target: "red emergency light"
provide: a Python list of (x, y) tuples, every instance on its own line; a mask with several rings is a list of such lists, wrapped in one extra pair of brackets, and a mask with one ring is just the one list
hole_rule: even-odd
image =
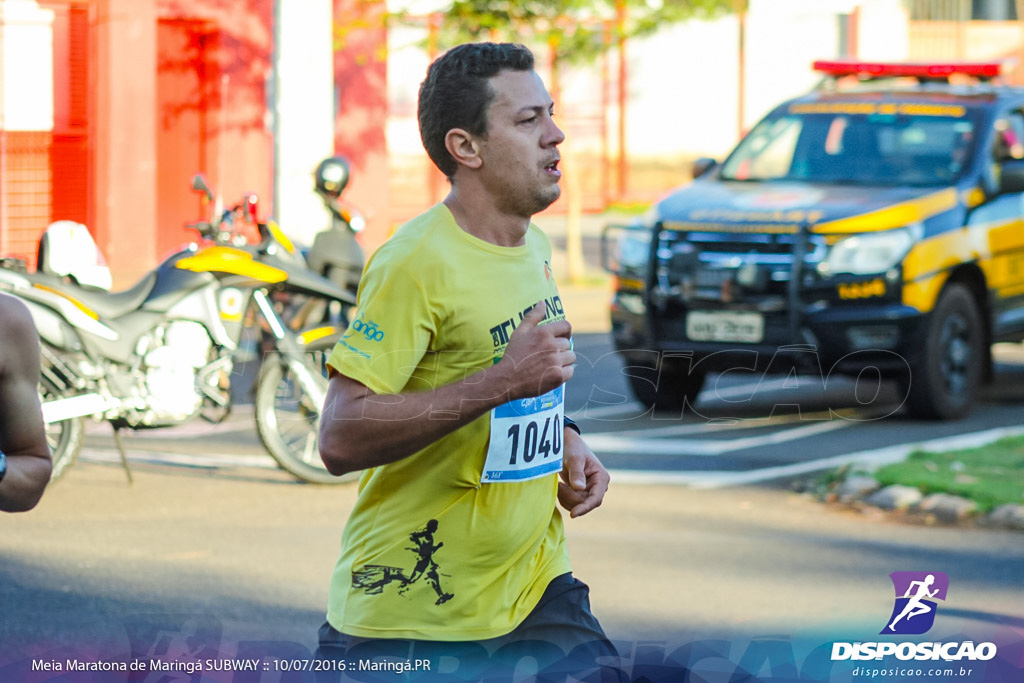
[(813, 63), (813, 69), (836, 77), (845, 76), (858, 76), (866, 78), (886, 78), (913, 77), (923, 79), (938, 79), (947, 80), (955, 74), (982, 79), (989, 79), (997, 77), (1001, 74), (1002, 64), (998, 62), (984, 63), (966, 62), (912, 63), (865, 62), (854, 60), (838, 60), (834, 61), (818, 60)]

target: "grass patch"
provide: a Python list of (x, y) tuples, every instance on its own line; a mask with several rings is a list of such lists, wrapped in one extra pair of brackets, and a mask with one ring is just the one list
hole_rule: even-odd
[(872, 474), (884, 486), (896, 484), (918, 487), (925, 494), (944, 493), (965, 497), (976, 502), (983, 513), (1007, 503), (1024, 504), (1024, 436), (1014, 436), (1001, 439), (988, 445), (972, 449), (944, 452), (915, 451), (903, 462), (887, 466)]

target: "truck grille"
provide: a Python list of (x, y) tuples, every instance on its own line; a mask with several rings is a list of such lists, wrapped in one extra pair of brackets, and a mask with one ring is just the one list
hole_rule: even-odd
[[(721, 232), (697, 229), (685, 231), (665, 230), (659, 231), (657, 285), (670, 299), (716, 301), (724, 303), (740, 303), (781, 305), (780, 297), (785, 298), (793, 270), (794, 257), (800, 237), (795, 226), (790, 232), (759, 233)], [(805, 249), (803, 273), (805, 282), (810, 285), (816, 277), (815, 267), (825, 256), (826, 246), (821, 236), (809, 235)]]

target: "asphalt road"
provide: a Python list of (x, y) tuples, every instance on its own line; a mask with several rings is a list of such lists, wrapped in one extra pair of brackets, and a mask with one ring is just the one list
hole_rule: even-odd
[[(220, 657), (234, 658), (253, 651), (284, 657), (309, 658), (323, 615), (327, 584), (342, 528), (355, 488), (300, 485), (275, 470), (258, 467), (200, 468), (136, 463), (134, 484), (129, 485), (117, 463), (82, 462), (49, 491), (36, 511), (6, 518), (0, 536), (0, 681), (47, 680), (21, 677), (34, 659), (130, 659), (175, 651), (171, 644), (188, 642)], [(816, 649), (835, 641), (875, 640), (891, 611), (894, 595), (888, 576), (893, 571), (945, 571), (952, 586), (930, 637), (997, 641), (1009, 657), (1020, 657), (1024, 619), (1020, 577), (1024, 575), (1024, 544), (1019, 533), (992, 530), (914, 526), (879, 515), (847, 512), (777, 488), (743, 487), (703, 490), (673, 486), (614, 484), (602, 509), (566, 525), (576, 574), (591, 585), (594, 610), (632, 667), (692, 643), (716, 640), (724, 650), (708, 666), (735, 668), (747, 652), (769, 640), (784, 650), (773, 666), (782, 667), (787, 656), (801, 666)]]
[(903, 398), (894, 384), (866, 376), (857, 381), (844, 377), (754, 375), (741, 372), (710, 376), (695, 405), (678, 413), (654, 413), (632, 400), (620, 358), (613, 352), (606, 334), (576, 335), (577, 373), (567, 390), (567, 412), (584, 427), (590, 443), (607, 467), (619, 471), (620, 479), (635, 482), (670, 482), (710, 487), (794, 479), (849, 463), (878, 464), (900, 460), (915, 448), (947, 449), (984, 443), (1004, 434), (1024, 432), (1024, 346), (996, 345), (996, 372), (968, 419), (943, 422), (910, 419), (902, 408)]
[[(665, 662), (669, 655), (712, 647), (695, 667), (704, 673), (690, 680), (731, 681), (739, 669), (759, 671), (757, 680), (792, 680), (792, 670), (806, 672), (810, 680), (851, 680), (852, 662), (829, 663), (822, 655), (834, 641), (876, 640), (892, 609), (895, 592), (888, 574), (898, 571), (939, 571), (949, 575), (950, 591), (927, 638), (996, 642), (1001, 653), (980, 681), (1012, 680), (1024, 667), (1024, 544), (1020, 533), (980, 528), (919, 526), (880, 513), (846, 511), (789, 491), (778, 476), (750, 481), (695, 481), (702, 472), (750, 473), (784, 462), (792, 464), (885, 441), (888, 445), (1010, 424), (1019, 422), (1019, 370), (1010, 362), (972, 420), (950, 426), (911, 422), (898, 416), (831, 428), (825, 419), (791, 422), (747, 404), (741, 415), (726, 401), (718, 420), (692, 416), (667, 421), (628, 405), (589, 406), (595, 394), (569, 393), (569, 410), (582, 414), (587, 435), (596, 442), (625, 435), (641, 444), (676, 443), (678, 452), (632, 456), (618, 445), (601, 450), (616, 474), (604, 507), (566, 525), (576, 574), (591, 585), (594, 610), (625, 656), (620, 667), (636, 680), (646, 671), (679, 672)], [(264, 658), (309, 659), (323, 618), (327, 584), (355, 486), (305, 486), (276, 468), (260, 448), (245, 409), (216, 429), (200, 424), (126, 438), (135, 483), (129, 484), (103, 428), (92, 428), (82, 460), (48, 491), (36, 511), (4, 517), (0, 534), (0, 681), (115, 680), (50, 678), (31, 669), (33, 661), (120, 660), (206, 655), (237, 660), (254, 651)], [(729, 432), (755, 435), (748, 448), (694, 455), (696, 445), (743, 438)], [(586, 382), (601, 389), (606, 398), (622, 379), (604, 366)], [(278, 680), (280, 671), (266, 670), (248, 679), (208, 672), (193, 680)], [(647, 477), (637, 476), (646, 459), (675, 463), (673, 470), (647, 469)], [(807, 398), (809, 416), (832, 400), (812, 391)], [(577, 339), (578, 346), (600, 355), (599, 339)], [(697, 405), (710, 412), (722, 396), (710, 395)], [(748, 391), (739, 384), (721, 389), (727, 398)], [(184, 680), (148, 673), (132, 680)]]

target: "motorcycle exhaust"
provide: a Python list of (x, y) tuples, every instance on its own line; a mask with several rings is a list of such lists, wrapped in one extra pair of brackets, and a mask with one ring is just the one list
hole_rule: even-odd
[(50, 424), (73, 418), (90, 416), (102, 413), (109, 407), (107, 399), (101, 395), (93, 393), (48, 401), (42, 404), (42, 410), (45, 423)]

